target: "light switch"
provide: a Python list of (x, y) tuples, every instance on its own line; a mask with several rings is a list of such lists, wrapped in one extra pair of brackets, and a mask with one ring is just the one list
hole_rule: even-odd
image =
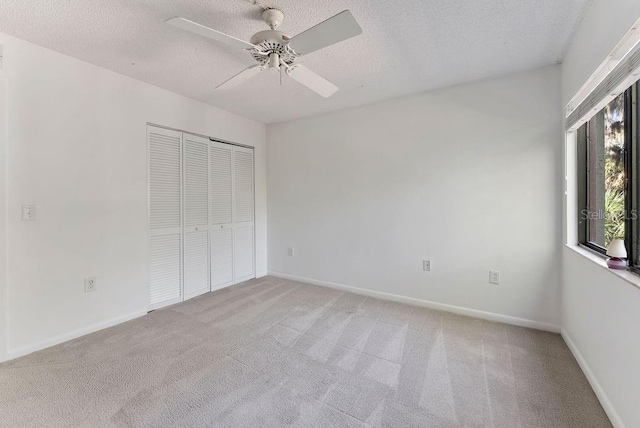
[(490, 270), (489, 273), (489, 283), (493, 284), (498, 285), (500, 280), (500, 272), (498, 271)]

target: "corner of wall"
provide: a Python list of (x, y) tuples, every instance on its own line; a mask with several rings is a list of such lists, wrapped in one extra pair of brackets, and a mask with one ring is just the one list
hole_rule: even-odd
[(578, 364), (588, 381), (597, 397), (605, 412), (611, 421), (614, 427), (619, 427), (624, 428), (624, 424), (597, 378), (591, 369), (586, 360), (566, 329), (562, 328), (560, 329), (561, 335), (567, 345), (574, 356)]

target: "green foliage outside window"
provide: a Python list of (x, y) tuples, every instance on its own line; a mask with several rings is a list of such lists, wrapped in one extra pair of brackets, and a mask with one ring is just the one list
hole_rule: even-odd
[(625, 183), (624, 160), (624, 98), (621, 94), (604, 108), (605, 136), (605, 246), (608, 246), (611, 241), (616, 238), (624, 238), (625, 230)]

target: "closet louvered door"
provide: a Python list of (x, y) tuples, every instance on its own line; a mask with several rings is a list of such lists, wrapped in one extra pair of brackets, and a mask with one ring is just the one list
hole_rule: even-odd
[(209, 258), (209, 164), (209, 140), (205, 138), (183, 133), (183, 141), (184, 220), (184, 300), (188, 299), (210, 291)]
[(211, 290), (233, 284), (234, 280), (233, 227), (233, 146), (216, 142), (210, 142), (209, 150), (210, 170), (211, 218), (210, 228), (211, 250)]
[(233, 217), (234, 223), (233, 227), (234, 271), (234, 281), (238, 282), (255, 277), (254, 266), (254, 169), (253, 148), (233, 147)]
[(147, 126), (148, 156), (148, 191), (149, 229), (148, 233), (149, 245), (150, 310), (182, 301), (182, 216), (181, 183), (182, 173), (182, 133), (151, 126)]

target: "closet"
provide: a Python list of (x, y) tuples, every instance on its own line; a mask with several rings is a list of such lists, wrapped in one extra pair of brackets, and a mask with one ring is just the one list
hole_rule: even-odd
[(175, 303), (236, 283), (255, 277), (254, 206), (254, 149), (215, 141), (196, 135), (149, 125), (147, 130), (148, 152), (148, 173), (150, 308), (154, 309)]

